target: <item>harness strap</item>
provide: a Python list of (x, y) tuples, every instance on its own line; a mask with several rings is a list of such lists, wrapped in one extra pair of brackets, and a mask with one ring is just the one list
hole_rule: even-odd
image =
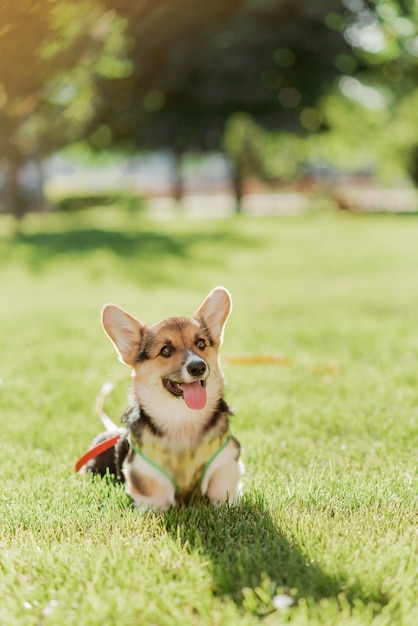
[(228, 438), (226, 440), (220, 447), (211, 457), (206, 464), (202, 472), (201, 479), (200, 477), (199, 484), (199, 489), (207, 472), (207, 471), (212, 463), (217, 457), (227, 446), (233, 438), (232, 434), (230, 434)]
[(153, 467), (159, 471), (170, 481), (173, 486), (175, 490), (176, 496), (178, 493), (180, 488), (176, 480), (170, 473), (157, 463), (143, 453), (135, 444), (132, 440), (130, 432), (128, 436), (128, 441), (131, 447), (135, 452), (138, 455), (144, 459), (148, 463)]
[(121, 437), (121, 433), (119, 433), (107, 439), (106, 439), (90, 449), (78, 459), (75, 465), (75, 471), (79, 472), (82, 467), (91, 460), (111, 448), (114, 447)]
[[(164, 475), (171, 483), (175, 490), (175, 495), (178, 495), (180, 491), (180, 487), (174, 476), (163, 467), (142, 452), (132, 440), (130, 433), (127, 439), (134, 452), (142, 458), (154, 468)], [(214, 452), (203, 468), (198, 484), (199, 488), (200, 488), (204, 478), (211, 464), (217, 457), (227, 446), (233, 438), (232, 434), (230, 434), (223, 444)]]
[[(121, 435), (122, 434), (119, 433), (103, 441), (91, 448), (79, 458), (75, 464), (75, 471), (78, 472), (90, 461), (111, 448), (115, 446), (120, 439)], [(163, 474), (168, 479), (175, 489), (175, 494), (178, 495), (180, 488), (174, 476), (173, 476), (164, 468), (142, 452), (135, 444), (132, 440), (130, 434), (128, 436), (128, 441), (132, 449), (149, 464)], [(207, 462), (204, 467), (198, 483), (199, 489), (210, 466), (218, 456), (227, 446), (230, 442), (233, 436), (230, 434), (223, 444), (216, 450)]]

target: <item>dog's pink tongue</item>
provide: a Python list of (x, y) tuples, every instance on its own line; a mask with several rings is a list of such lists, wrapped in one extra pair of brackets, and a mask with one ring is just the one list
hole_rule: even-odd
[(192, 409), (197, 410), (204, 408), (206, 404), (206, 392), (205, 388), (201, 385), (199, 381), (196, 381), (192, 383), (183, 383), (182, 387), (183, 391), (183, 396), (186, 403), (188, 407)]

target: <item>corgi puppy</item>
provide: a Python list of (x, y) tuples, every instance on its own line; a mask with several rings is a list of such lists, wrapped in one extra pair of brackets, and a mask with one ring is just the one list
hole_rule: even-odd
[(126, 490), (138, 511), (149, 509), (164, 511), (180, 502), (189, 502), (193, 495), (205, 496), (214, 505), (227, 502), (233, 504), (239, 499), (244, 468), (240, 456), (240, 445), (230, 432), (229, 423), (230, 410), (223, 397), (224, 380), (219, 361), (219, 349), (223, 341), (224, 327), (232, 307), (231, 295), (224, 287), (217, 287), (210, 292), (193, 317), (170, 317), (152, 326), (147, 326), (115, 304), (106, 304), (102, 311), (102, 325), (115, 348), (121, 361), (132, 368), (132, 380), (128, 407), (121, 419), (125, 427), (101, 434), (92, 444), (98, 448), (112, 438), (118, 442), (89, 460), (80, 470), (103, 474), (109, 472), (125, 483)]

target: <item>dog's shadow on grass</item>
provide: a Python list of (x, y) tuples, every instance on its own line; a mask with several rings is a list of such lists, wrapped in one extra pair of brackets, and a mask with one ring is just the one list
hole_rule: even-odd
[(381, 597), (367, 595), (363, 593), (360, 585), (348, 587), (344, 575), (331, 576), (310, 560), (300, 549), (293, 540), (280, 531), (280, 520), (273, 520), (261, 496), (245, 496), (239, 506), (214, 508), (208, 504), (174, 509), (165, 515), (164, 523), (168, 532), (176, 540), (180, 537), (184, 545), (201, 552), (210, 559), (213, 579), (213, 589), (216, 596), (232, 598), (239, 607), (249, 608), (261, 618), (273, 610), (272, 602), (265, 599), (270, 595), (271, 600), (276, 592), (290, 597), (295, 604), (302, 598), (315, 603), (324, 598), (341, 598), (341, 593), (350, 605), (357, 601), (367, 604), (372, 602), (376, 610), (388, 601)]

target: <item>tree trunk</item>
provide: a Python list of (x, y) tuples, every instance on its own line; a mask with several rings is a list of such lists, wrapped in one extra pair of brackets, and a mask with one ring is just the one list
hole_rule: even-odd
[(9, 211), (19, 222), (24, 215), (26, 207), (23, 193), (21, 188), (19, 176), (20, 168), (18, 164), (15, 160), (9, 160), (7, 174), (8, 204)]
[(181, 166), (182, 162), (182, 153), (175, 151), (173, 153), (173, 189), (172, 194), (177, 206), (177, 209), (181, 209), (182, 207), (184, 196), (184, 185)]
[(239, 161), (233, 164), (232, 178), (233, 188), (235, 199), (235, 213), (238, 215), (242, 214), (242, 203), (244, 183), (244, 179), (242, 167)]
[(7, 164), (6, 175), (6, 204), (8, 212), (14, 216), (18, 223), (24, 215), (26, 210), (26, 204), (23, 191), (21, 186), (20, 175), (21, 168), (24, 161), (20, 152), (16, 146), (10, 142), (7, 142), (5, 156)]
[(36, 172), (36, 190), (34, 194), (34, 210), (41, 212), (47, 210), (47, 203), (44, 192), (45, 176), (44, 174), (43, 161), (39, 154), (34, 156), (33, 162)]

